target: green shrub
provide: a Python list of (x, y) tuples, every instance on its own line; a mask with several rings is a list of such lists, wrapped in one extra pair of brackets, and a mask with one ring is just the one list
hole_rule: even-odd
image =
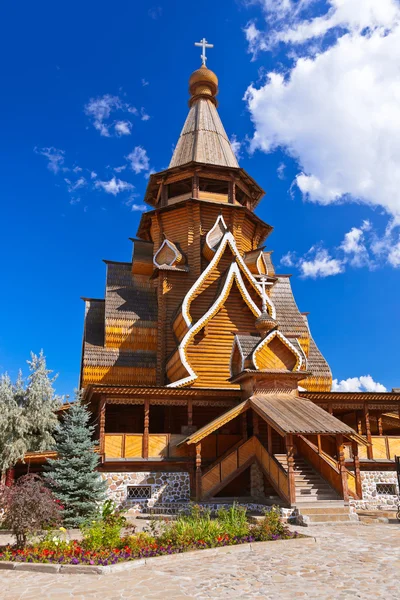
[(267, 541), (287, 536), (291, 532), (282, 524), (280, 517), (280, 508), (274, 505), (265, 515), (262, 521), (251, 527), (251, 534), (259, 541)]
[(234, 504), (227, 509), (222, 507), (218, 510), (217, 517), (218, 524), (220, 524), (224, 534), (227, 534), (233, 537), (243, 537), (249, 534), (249, 524), (247, 518), (247, 509), (234, 503)]
[(135, 554), (139, 553), (142, 549), (151, 547), (155, 546), (157, 541), (155, 537), (148, 533), (143, 531), (144, 532), (138, 532), (137, 534), (125, 537), (121, 542), (122, 547), (129, 547), (132, 553)]

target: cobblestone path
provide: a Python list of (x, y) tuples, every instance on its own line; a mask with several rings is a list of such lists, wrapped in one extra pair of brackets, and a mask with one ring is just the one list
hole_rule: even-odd
[(0, 571), (0, 598), (6, 600), (50, 599), (54, 600), (75, 599), (170, 599), (181, 600), (185, 599), (254, 598), (289, 600), (299, 599), (338, 600), (368, 599), (400, 600), (400, 524), (374, 524), (373, 525), (317, 527), (306, 529), (306, 533), (316, 536), (317, 542), (312, 545), (272, 543), (265, 548), (251, 552), (233, 554), (223, 553), (217, 556), (207, 557), (198, 553), (195, 559), (184, 560), (180, 557), (173, 558), (170, 563), (137, 568), (110, 575), (83, 575), (37, 574), (26, 572)]

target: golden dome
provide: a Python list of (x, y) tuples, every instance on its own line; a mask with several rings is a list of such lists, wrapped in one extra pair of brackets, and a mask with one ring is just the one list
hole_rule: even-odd
[(214, 72), (209, 69), (203, 64), (199, 69), (195, 70), (190, 77), (189, 82), (189, 90), (193, 100), (198, 97), (205, 96), (211, 97), (216, 104), (214, 98), (218, 92), (218, 79)]

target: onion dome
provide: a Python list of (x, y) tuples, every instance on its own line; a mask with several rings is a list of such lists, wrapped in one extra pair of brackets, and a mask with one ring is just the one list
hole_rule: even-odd
[(194, 71), (190, 77), (189, 82), (189, 90), (191, 97), (189, 103), (190, 107), (199, 97), (205, 97), (211, 100), (217, 106), (216, 96), (218, 92), (218, 79), (215, 73), (209, 69), (203, 64), (200, 68)]
[(266, 334), (272, 330), (278, 327), (277, 321), (272, 317), (271, 317), (267, 311), (263, 311), (260, 316), (256, 319), (255, 324), (256, 329), (262, 334)]

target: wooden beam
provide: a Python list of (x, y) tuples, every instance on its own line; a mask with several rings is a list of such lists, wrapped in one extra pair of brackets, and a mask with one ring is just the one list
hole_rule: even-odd
[(272, 434), (273, 430), (270, 424), (268, 422), (267, 427), (267, 449), (270, 456), (273, 456), (272, 447)]
[(322, 450), (321, 441), (321, 436), (319, 433), (317, 436), (317, 442), (318, 452), (320, 455)]
[(98, 416), (99, 420), (99, 443), (100, 453), (102, 457), (102, 460), (104, 460), (105, 448), (105, 429), (106, 407), (106, 396), (101, 396), (98, 408), (99, 412)]
[(196, 466), (196, 501), (200, 501), (202, 497), (202, 468), (201, 463), (202, 465), (201, 452), (201, 442), (195, 445), (196, 453), (196, 458), (195, 462)]
[(247, 411), (246, 411), (242, 413), (241, 417), (242, 421), (241, 420), (242, 432), (242, 437), (244, 441), (246, 441), (248, 437), (247, 432)]
[(379, 436), (383, 436), (383, 429), (382, 414), (380, 413), (381, 414), (377, 414), (377, 428)]
[(143, 458), (147, 459), (149, 450), (149, 419), (150, 407), (150, 403), (149, 399), (145, 399), (144, 406), (144, 420), (143, 441), (142, 454)]
[(358, 451), (358, 444), (354, 439), (352, 442), (352, 449), (354, 469), (356, 484), (356, 492), (358, 499), (362, 499), (362, 486), (360, 470), (360, 465)]
[(252, 411), (253, 425), (253, 434), (254, 436), (258, 436), (259, 434), (259, 419), (258, 414), (254, 411)]
[(365, 423), (366, 437), (369, 444), (367, 448), (367, 455), (368, 459), (373, 459), (373, 454), (372, 441), (370, 423), (370, 419), (369, 408), (368, 403), (364, 403), (364, 417)]
[(337, 455), (338, 459), (338, 465), (341, 477), (342, 483), (343, 501), (348, 502), (349, 497), (348, 490), (347, 473), (345, 465), (344, 445), (343, 440), (343, 434), (336, 434)]
[(192, 427), (193, 425), (193, 400), (190, 398), (189, 397), (187, 404), (187, 421), (188, 427)]
[(290, 505), (294, 505), (296, 501), (295, 479), (294, 462), (294, 451), (293, 434), (287, 434), (285, 437), (286, 451), (287, 455), (288, 471), (289, 495), (289, 499)]
[(360, 411), (356, 411), (356, 415), (357, 429), (358, 434), (361, 435), (363, 434), (362, 422), (362, 418), (360, 413), (358, 412)]

